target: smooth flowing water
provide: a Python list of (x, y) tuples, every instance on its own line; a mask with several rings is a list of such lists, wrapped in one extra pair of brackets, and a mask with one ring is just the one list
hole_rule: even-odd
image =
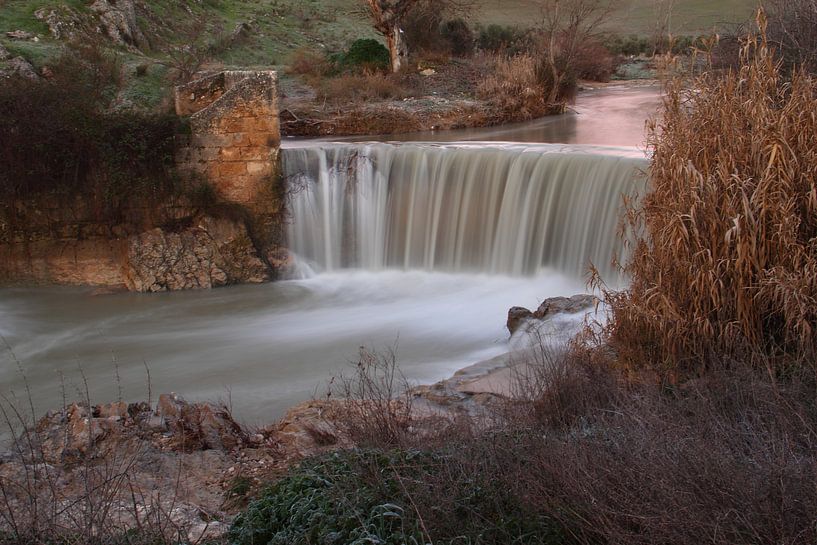
[[(0, 383), (4, 394), (25, 395), (24, 373), (38, 413), (79, 397), (86, 381), (94, 401), (147, 399), (149, 369), (152, 395), (175, 390), (192, 399), (229, 398), (241, 419), (267, 422), (297, 402), (324, 391), (327, 381), (354, 360), (360, 347), (395, 349), (403, 371), (413, 380), (428, 383), (448, 376), (456, 369), (507, 350), (506, 313), (513, 304), (534, 307), (544, 298), (584, 291), (584, 272), (590, 260), (613, 277), (608, 264), (616, 246), (615, 228), (621, 193), (644, 187), (641, 132), (624, 128), (642, 124), (658, 103), (657, 89), (599, 91), (577, 103), (578, 112), (523, 125), (448, 135), (434, 134), (433, 139), (480, 140), (476, 143), (336, 144), (320, 141), (289, 143), (283, 153), (290, 181), (300, 186), (293, 200), (290, 243), (307, 273), (301, 278), (266, 285), (233, 287), (204, 292), (92, 296), (92, 290), (69, 288), (9, 288), (0, 290), (0, 332), (10, 348), (0, 354)], [(543, 142), (620, 146), (542, 146)], [(429, 141), (427, 135), (406, 135), (405, 141)], [(515, 140), (537, 144), (497, 143)]]

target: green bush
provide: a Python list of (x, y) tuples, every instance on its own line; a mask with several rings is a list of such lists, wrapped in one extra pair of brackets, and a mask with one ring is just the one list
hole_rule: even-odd
[(426, 543), (416, 521), (407, 514), (405, 507), (386, 500), (388, 493), (398, 497), (399, 486), (394, 478), (386, 477), (385, 490), (378, 491), (358, 482), (357, 465), (363, 457), (369, 460), (379, 469), (385, 472), (396, 459), (411, 460), (416, 454), (410, 453), (393, 454), (361, 453), (337, 453), (323, 458), (307, 461), (269, 489), (242, 514), (237, 517), (230, 532), (230, 540), (237, 545), (369, 544), (373, 543), (398, 545), (406, 543), (421, 544)]
[(648, 38), (639, 36), (634, 34), (624, 37), (617, 35), (610, 36), (604, 41), (604, 45), (613, 55), (637, 56), (651, 52), (651, 43)]
[(341, 452), (306, 461), (269, 489), (235, 520), (229, 536), (234, 545), (287, 545), (372, 544), (393, 545), (434, 543), (439, 545), (482, 544), (553, 544), (566, 542), (559, 526), (539, 515), (518, 496), (513, 494), (487, 471), (463, 466), (463, 458), (443, 452), (407, 450), (358, 450)]
[(389, 50), (382, 44), (374, 39), (358, 39), (352, 43), (348, 51), (344, 53), (334, 55), (331, 59), (341, 70), (388, 70), (391, 62)]

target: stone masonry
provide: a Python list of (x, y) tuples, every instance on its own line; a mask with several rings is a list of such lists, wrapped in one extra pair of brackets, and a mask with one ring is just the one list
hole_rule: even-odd
[(262, 214), (268, 207), (270, 181), (276, 172), (280, 139), (278, 109), (276, 92), (277, 74), (271, 71), (225, 71), (176, 88), (176, 111), (179, 116), (189, 116), (191, 133), (186, 141), (181, 141), (177, 158), (180, 169), (210, 182), (221, 198), (228, 202), (240, 204)]
[(152, 223), (142, 221), (110, 225), (98, 222), (85, 203), (40, 202), (20, 203), (21, 208), (30, 207), (29, 223), (22, 232), (13, 231), (0, 210), (0, 283), (53, 283), (124, 287), (136, 291), (157, 291), (214, 287), (227, 284), (263, 282), (275, 277), (279, 268), (286, 264), (286, 254), (280, 246), (283, 207), (277, 176), (280, 138), (277, 102), (277, 81), (276, 72), (225, 71), (176, 88), (176, 113), (189, 119), (190, 134), (178, 136), (176, 162), (181, 175), (191, 184), (210, 183), (220, 199), (217, 209), (207, 213), (181, 195), (143, 216), (152, 218)]

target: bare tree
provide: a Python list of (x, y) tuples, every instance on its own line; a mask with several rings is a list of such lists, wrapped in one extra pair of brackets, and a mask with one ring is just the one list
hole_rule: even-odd
[(473, 8), (476, 0), (365, 0), (366, 10), (373, 22), (374, 28), (386, 38), (391, 60), (391, 70), (396, 73), (401, 69), (408, 56), (408, 45), (404, 33), (401, 27), (410, 13), (424, 17), (428, 16), (429, 21), (433, 20), (432, 14), (444, 13), (449, 16), (466, 16)]
[(408, 49), (404, 39), (400, 23), (405, 16), (419, 0), (366, 0), (375, 29), (385, 37), (390, 52), (392, 72), (399, 72), (408, 54)]
[(539, 4), (542, 12), (542, 20), (540, 28), (545, 54), (541, 68), (544, 72), (541, 76), (549, 81), (551, 87), (546, 101), (550, 104), (555, 104), (571, 69), (574, 65), (583, 45), (601, 34), (603, 24), (617, 4), (617, 0), (540, 0)]
[(788, 65), (802, 65), (812, 73), (817, 72), (817, 0), (765, 0), (764, 5), (768, 14), (768, 34), (769, 40), (780, 52)]

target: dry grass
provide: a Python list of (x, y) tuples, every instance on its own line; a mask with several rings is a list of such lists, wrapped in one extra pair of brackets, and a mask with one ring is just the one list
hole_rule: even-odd
[(353, 374), (347, 377), (341, 376), (332, 385), (329, 396), (339, 396), (344, 402), (332, 416), (333, 423), (357, 445), (365, 447), (372, 445), (394, 447), (406, 445), (410, 435), (410, 428), (413, 421), (413, 397), (410, 392), (410, 385), (397, 366), (394, 352), (379, 354), (362, 348)]
[(428, 439), (423, 436), (424, 422), (409, 404), (395, 404), (394, 358), (365, 355), (360, 373), (345, 384), (354, 397), (348, 423), (367, 428), (356, 436), (368, 449), (351, 453), (352, 464), (345, 477), (327, 476), (330, 481), (348, 483), (340, 496), (353, 503), (361, 490), (374, 492), (375, 503), (392, 505), (407, 527), (419, 524), (427, 541), (437, 543), (482, 543), (622, 545), (686, 544), (805, 544), (817, 541), (814, 513), (817, 508), (817, 415), (813, 401), (816, 390), (813, 377), (793, 376), (775, 382), (764, 372), (742, 367), (716, 372), (674, 390), (654, 383), (632, 383), (614, 369), (598, 365), (575, 352), (554, 352), (553, 345), (536, 338), (513, 394), (485, 427), (473, 421), (470, 426), (450, 427)]
[(765, 17), (759, 13), (760, 34), (746, 38), (738, 70), (726, 74), (706, 73), (687, 86), (678, 81), (669, 85), (662, 120), (651, 123), (649, 141), (653, 156), (651, 171), (652, 189), (638, 209), (631, 207), (625, 223), (640, 237), (631, 262), (625, 267), (633, 282), (626, 292), (605, 294), (613, 315), (606, 333), (624, 367), (652, 370), (671, 380), (702, 373), (720, 361), (747, 361), (767, 368), (777, 376), (793, 363), (814, 367), (817, 350), (817, 99), (814, 79), (802, 72), (784, 73), (765, 37)]
[(547, 112), (548, 106), (545, 99), (548, 93), (543, 87), (537, 76), (537, 61), (530, 54), (520, 54), (509, 58), (498, 54), (493, 61), (494, 69), (477, 88), (477, 93), (480, 98), (491, 101), (499, 111), (508, 113), (513, 112), (518, 120), (537, 118)]
[(332, 72), (333, 68), (331, 64), (324, 53), (308, 48), (298, 48), (293, 54), (287, 69), (287, 73), (302, 76), (306, 78), (318, 79), (326, 77)]
[(376, 99), (399, 99), (408, 96), (410, 91), (402, 86), (393, 76), (376, 73), (360, 75), (345, 75), (317, 82), (317, 97), (319, 101), (326, 101), (331, 103), (348, 105)]

